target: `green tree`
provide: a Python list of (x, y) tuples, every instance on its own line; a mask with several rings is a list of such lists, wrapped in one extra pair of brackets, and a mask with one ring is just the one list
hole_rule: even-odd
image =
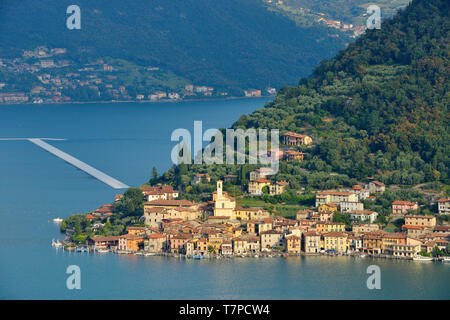
[(119, 201), (116, 207), (116, 210), (122, 213), (126, 216), (139, 216), (143, 215), (143, 209), (144, 197), (141, 190), (137, 188), (129, 188), (124, 194), (123, 198)]

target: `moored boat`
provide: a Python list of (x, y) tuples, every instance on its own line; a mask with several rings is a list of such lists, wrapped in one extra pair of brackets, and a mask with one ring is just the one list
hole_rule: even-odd
[(413, 257), (413, 260), (416, 261), (420, 261), (424, 262), (433, 261), (433, 258), (431, 257), (421, 256), (420, 256)]
[(52, 246), (58, 248), (62, 247), (64, 245), (58, 240), (55, 241), (53, 238), (52, 241)]

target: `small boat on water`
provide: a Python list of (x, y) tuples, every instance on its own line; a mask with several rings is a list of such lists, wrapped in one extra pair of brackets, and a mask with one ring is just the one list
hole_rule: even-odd
[(62, 223), (63, 221), (63, 219), (58, 217), (59, 218), (54, 218), (53, 221), (55, 223)]
[(412, 260), (417, 261), (424, 262), (433, 261), (433, 258), (431, 257), (421, 256), (417, 256), (412, 258), (414, 259)]
[(195, 260), (199, 260), (204, 258), (203, 257), (202, 255), (193, 255), (193, 257), (191, 257)]
[(110, 251), (107, 249), (99, 249), (98, 248), (97, 253), (107, 253)]
[(368, 256), (365, 254), (363, 254), (358, 257), (362, 258), (366, 258)]
[(63, 246), (63, 244), (58, 240), (54, 241), (56, 240), (52, 239), (52, 247), (54, 247), (59, 248)]
[(77, 247), (76, 250), (76, 252), (87, 252), (88, 251), (87, 248), (83, 247)]
[(147, 252), (142, 255), (146, 256), (154, 256), (157, 254), (153, 253)]
[(442, 258), (441, 261), (444, 263), (450, 263), (450, 256), (446, 256)]

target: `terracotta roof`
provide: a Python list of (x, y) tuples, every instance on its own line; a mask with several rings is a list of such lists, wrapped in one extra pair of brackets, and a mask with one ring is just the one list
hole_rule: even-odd
[(377, 212), (369, 210), (354, 210), (350, 212), (350, 214), (361, 215), (369, 215)]
[(147, 229), (144, 227), (134, 226), (130, 226), (126, 228), (128, 229), (126, 230), (143, 230)]
[(439, 199), (438, 202), (450, 202), (450, 199), (448, 199), (442, 198), (444, 199)]
[(406, 215), (405, 218), (409, 218), (422, 219), (427, 219), (427, 220), (435, 218), (435, 216), (429, 215)]
[(260, 183), (268, 183), (272, 182), (270, 180), (261, 178), (262, 179), (256, 179), (252, 181), (254, 181)]
[(149, 202), (145, 202), (144, 205), (150, 205), (169, 206), (193, 206), (197, 204), (187, 200), (168, 200), (158, 199)]
[(407, 201), (404, 201), (398, 200), (396, 201), (395, 201), (391, 204), (394, 205), (405, 205), (412, 206), (418, 204), (416, 203), (411, 202)]
[(313, 231), (309, 231), (302, 234), (305, 236), (319, 236), (319, 234)]
[(347, 234), (340, 232), (332, 231), (334, 232), (331, 232), (323, 234), (324, 237), (347, 237)]
[(407, 229), (416, 229), (418, 230), (425, 229), (425, 226), (421, 226), (409, 225), (403, 225), (402, 228)]
[(349, 192), (344, 192), (328, 191), (324, 191), (316, 193), (316, 195), (337, 195), (346, 196), (354, 194)]
[(281, 135), (283, 136), (287, 136), (291, 137), (300, 138), (307, 137), (307, 135), (304, 135), (292, 132), (288, 132)]
[(166, 237), (162, 234), (158, 233), (157, 234), (153, 234), (147, 235), (147, 238), (150, 239), (157, 239), (164, 238)]
[(114, 241), (118, 241), (119, 237), (120, 236), (92, 236), (94, 237), (90, 237), (90, 239), (96, 242), (103, 242)]

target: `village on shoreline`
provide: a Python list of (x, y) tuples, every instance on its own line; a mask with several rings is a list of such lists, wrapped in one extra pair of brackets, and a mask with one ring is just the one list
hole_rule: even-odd
[[(441, 198), (436, 201), (438, 212), (426, 215), (418, 214), (419, 203), (399, 200), (392, 201), (390, 214), (383, 218), (402, 223), (398, 231), (394, 231), (382, 226), (379, 213), (364, 207), (364, 201), (373, 201), (384, 193), (387, 187), (381, 182), (369, 178), (368, 183), (335, 190), (317, 190), (314, 195), (315, 205), (297, 211), (295, 217), (284, 217), (270, 212), (262, 207), (253, 207), (238, 205), (239, 199), (230, 196), (224, 189), (224, 183), (236, 183), (237, 175), (226, 175), (214, 182), (208, 173), (194, 175), (190, 184), (194, 186), (204, 183), (215, 183), (217, 189), (212, 192), (211, 201), (197, 202), (181, 199), (182, 194), (171, 185), (159, 183), (155, 186), (145, 185), (115, 196), (115, 204), (107, 204), (87, 214), (79, 215), (74, 223), (70, 217), (62, 222), (61, 230), (67, 234), (65, 242), (52, 242), (55, 247), (64, 246), (65, 250), (88, 251), (103, 253), (134, 254), (148, 256), (162, 255), (197, 259), (231, 257), (282, 257), (304, 255), (338, 255), (367, 256), (424, 261), (435, 260), (449, 262), (450, 227), (446, 222), (438, 224), (439, 218), (450, 214), (450, 199)], [(268, 179), (271, 173), (269, 168), (260, 168), (249, 172), (246, 198), (283, 195), (289, 186), (289, 181), (273, 181)], [(137, 200), (143, 208), (143, 214), (130, 219), (125, 229), (118, 231), (119, 235), (101, 235), (105, 229), (113, 230), (118, 208)], [(281, 137), (284, 145), (309, 145), (313, 139), (304, 135), (288, 132)], [(287, 149), (277, 156), (288, 161), (301, 161), (304, 153)], [(88, 236), (79, 234), (81, 226), (92, 231)]]

